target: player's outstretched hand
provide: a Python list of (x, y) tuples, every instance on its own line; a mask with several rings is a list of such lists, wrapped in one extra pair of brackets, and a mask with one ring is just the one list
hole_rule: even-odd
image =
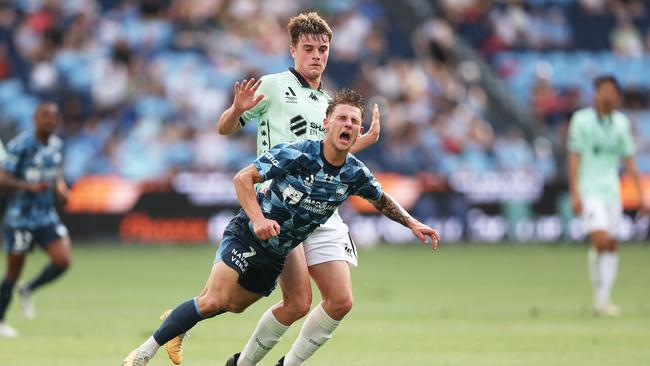
[(265, 218), (261, 221), (253, 223), (253, 229), (256, 236), (261, 240), (266, 240), (272, 237), (278, 236), (280, 232), (280, 225), (276, 221)]
[(372, 119), (370, 127), (366, 134), (372, 137), (374, 142), (377, 142), (379, 138), (381, 128), (380, 119), (380, 114), (378, 104), (375, 103), (373, 109)]
[(255, 77), (248, 80), (244, 79), (241, 83), (236, 81), (234, 88), (234, 98), (233, 105), (237, 110), (242, 111), (246, 111), (252, 108), (258, 104), (264, 97), (263, 93), (256, 96), (255, 97), (255, 93), (261, 84), (262, 80), (255, 81)]
[(438, 242), (440, 237), (437, 231), (424, 224), (423, 224), (416, 220), (410, 225), (410, 227), (414, 235), (419, 238), (422, 242), (427, 244), (431, 243), (432, 250), (436, 250)]

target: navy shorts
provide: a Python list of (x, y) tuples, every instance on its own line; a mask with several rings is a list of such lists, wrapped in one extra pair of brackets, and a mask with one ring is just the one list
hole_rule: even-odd
[(268, 296), (275, 289), (278, 278), (283, 269), (286, 257), (280, 257), (269, 252), (261, 246), (250, 230), (244, 215), (240, 213), (231, 220), (225, 229), (223, 238), (217, 251), (215, 262), (222, 261), (239, 274), (238, 285), (249, 291), (264, 296)]
[(6, 252), (14, 254), (23, 254), (32, 250), (35, 244), (37, 244), (44, 248), (50, 244), (64, 237), (68, 236), (67, 228), (63, 225), (59, 223), (33, 229), (17, 228), (13, 228), (6, 225), (4, 229), (4, 247)]

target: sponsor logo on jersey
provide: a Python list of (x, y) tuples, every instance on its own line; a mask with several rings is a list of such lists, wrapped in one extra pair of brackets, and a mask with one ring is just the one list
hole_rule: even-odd
[(310, 122), (309, 124), (309, 128), (310, 126), (312, 130), (315, 130), (319, 132), (324, 136), (327, 132), (327, 129), (321, 125), (318, 124), (313, 122)]
[(291, 186), (287, 186), (287, 188), (282, 192), (283, 198), (283, 202), (288, 204), (295, 205), (299, 202), (302, 197), (303, 197), (304, 193), (297, 190)]
[(324, 177), (324, 180), (327, 182), (332, 182), (334, 178), (335, 177), (331, 175), (326, 173)]
[(311, 92), (309, 96), (309, 98), (315, 101), (318, 101), (318, 99), (316, 95), (312, 92)]
[(296, 94), (292, 88), (291, 87), (287, 87), (288, 91), (285, 92), (285, 102), (289, 103), (296, 104), (298, 103), (298, 99)]
[(305, 119), (305, 118), (300, 115), (298, 115), (290, 119), (290, 130), (298, 137), (299, 137), (307, 133), (308, 123)]
[(335, 193), (337, 198), (341, 198), (346, 192), (348, 188), (348, 185), (343, 183), (340, 183), (337, 187), (336, 191)]
[(273, 154), (268, 151), (267, 150), (264, 154), (264, 158), (265, 156), (274, 166), (278, 166), (279, 162), (278, 161)]
[(300, 207), (310, 212), (320, 215), (329, 215), (335, 210), (337, 206), (333, 205), (326, 201), (318, 201), (307, 197), (300, 203)]

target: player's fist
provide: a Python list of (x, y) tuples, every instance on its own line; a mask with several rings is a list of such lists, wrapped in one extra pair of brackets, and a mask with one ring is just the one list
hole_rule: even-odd
[(280, 225), (276, 221), (264, 218), (266, 219), (257, 222), (253, 222), (253, 226), (254, 234), (261, 240), (266, 240), (272, 237), (278, 236), (280, 232)]
[(580, 215), (582, 212), (582, 203), (580, 197), (576, 195), (571, 195), (571, 206), (575, 214)]
[(46, 190), (50, 187), (50, 183), (46, 182), (39, 182), (37, 183), (26, 183), (24, 189), (32, 193), (38, 193)]
[(256, 96), (255, 97), (255, 93), (261, 84), (262, 80), (255, 81), (255, 78), (252, 78), (248, 80), (244, 79), (241, 83), (236, 81), (234, 88), (234, 98), (233, 105), (236, 110), (243, 112), (248, 110), (252, 108), (258, 104), (264, 97), (263, 93)]

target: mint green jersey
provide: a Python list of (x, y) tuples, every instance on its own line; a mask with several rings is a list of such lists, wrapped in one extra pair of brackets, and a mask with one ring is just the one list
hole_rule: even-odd
[(631, 156), (636, 152), (629, 121), (625, 115), (620, 112), (616, 111), (607, 116), (599, 115), (594, 108), (585, 108), (575, 112), (572, 116), (569, 129), (568, 144), (569, 151), (577, 153), (580, 157), (578, 175), (578, 187), (581, 198), (594, 197), (613, 202), (618, 202), (620, 198), (619, 170), (621, 158)]
[(281, 143), (289, 143), (299, 140), (322, 140), (325, 135), (325, 129), (323, 123), (330, 96), (319, 87), (315, 90), (311, 88), (306, 80), (295, 69), (291, 68), (289, 70), (281, 73), (266, 75), (261, 78), (262, 82), (256, 94), (263, 94), (264, 98), (253, 108), (242, 114), (240, 121), (242, 125), (254, 119), (258, 119), (257, 144), (257, 155), (259, 156), (274, 146)]

